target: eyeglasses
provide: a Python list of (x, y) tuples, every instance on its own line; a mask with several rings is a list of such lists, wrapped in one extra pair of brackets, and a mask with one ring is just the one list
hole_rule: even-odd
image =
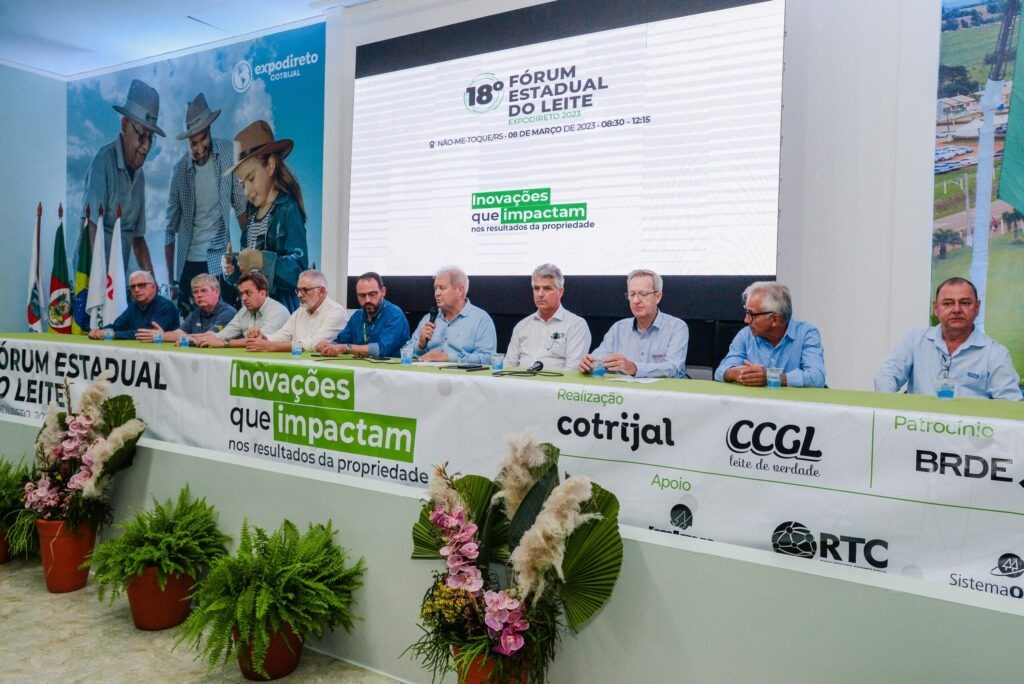
[(298, 287), (295, 291), (297, 295), (306, 295), (315, 290), (319, 289), (323, 286), (316, 286), (312, 287)]
[(130, 290), (141, 289), (155, 284), (150, 283), (135, 283), (128, 286)]
[(151, 143), (154, 141), (154, 131), (143, 128), (142, 133), (133, 121), (129, 121), (129, 124), (141, 144), (142, 143), (147, 141)]
[(379, 290), (366, 293), (357, 293), (356, 295), (358, 300), (373, 300), (378, 298), (380, 294)]
[(756, 317), (766, 315), (770, 315), (776, 313), (771, 311), (758, 312), (754, 312), (744, 308), (744, 318), (750, 317), (751, 319), (755, 319)]
[(625, 293), (626, 300), (639, 299), (645, 299), (655, 294), (658, 291), (651, 291), (645, 292), (634, 291)]

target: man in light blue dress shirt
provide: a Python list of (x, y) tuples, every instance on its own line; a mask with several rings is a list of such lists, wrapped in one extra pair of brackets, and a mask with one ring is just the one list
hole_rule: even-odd
[(685, 362), (689, 336), (685, 321), (659, 311), (658, 305), (662, 298), (662, 277), (653, 271), (641, 269), (631, 272), (627, 277), (627, 298), (634, 317), (616, 322), (607, 332), (598, 348), (583, 357), (579, 369), (584, 373), (593, 372), (595, 361), (601, 360), (607, 370), (640, 378), (659, 377), (685, 377)]
[(886, 359), (874, 379), (875, 391), (896, 392), (906, 384), (908, 393), (936, 396), (940, 377), (953, 381), (955, 397), (987, 398), (1020, 401), (1019, 377), (1005, 347), (975, 328), (974, 322), (980, 311), (980, 303), (974, 284), (964, 278), (950, 278), (938, 286), (933, 309), (940, 325), (929, 328), (912, 330), (899, 342)]
[(822, 346), (818, 329), (804, 321), (792, 319), (792, 303), (789, 289), (780, 283), (760, 280), (748, 286), (742, 295), (747, 326), (736, 335), (730, 346), (729, 351), (716, 370), (714, 376), (715, 381), (732, 382), (749, 386), (765, 386), (767, 382), (767, 368), (778, 368), (782, 369), (781, 384), (785, 387), (825, 387), (825, 372)]
[(469, 280), (465, 272), (456, 267), (444, 267), (435, 276), (434, 284), (435, 300), (440, 314), (426, 314), (420, 322), (410, 340), (414, 344), (413, 357), (422, 361), (449, 361), (455, 363), (487, 365), (491, 364), (491, 356), (496, 350), (496, 331), (492, 320), (486, 312), (470, 303), (467, 297)]

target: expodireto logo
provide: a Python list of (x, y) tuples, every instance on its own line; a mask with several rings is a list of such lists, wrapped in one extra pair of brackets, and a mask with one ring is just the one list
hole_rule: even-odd
[(250, 88), (253, 78), (253, 69), (251, 63), (245, 59), (237, 63), (232, 70), (231, 75), (231, 81), (235, 90), (240, 93), (245, 92)]

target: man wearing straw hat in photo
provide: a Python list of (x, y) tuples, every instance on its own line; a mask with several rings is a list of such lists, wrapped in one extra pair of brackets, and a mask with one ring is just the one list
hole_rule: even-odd
[[(124, 106), (113, 105), (113, 109), (122, 115), (119, 137), (99, 149), (91, 163), (85, 179), (84, 206), (91, 207), (94, 217), (100, 204), (104, 209), (105, 250), (109, 256), (118, 207), (122, 214), (121, 227), (122, 255), (126, 274), (129, 267), (129, 251), (133, 250), (140, 269), (153, 273), (151, 258), (145, 238), (146, 227), (145, 210), (145, 180), (142, 167), (154, 142), (154, 135), (166, 136), (157, 124), (159, 109), (159, 96), (156, 90), (136, 78), (131, 83)], [(90, 221), (90, 237), (96, 226)]]
[(189, 151), (175, 164), (171, 178), (166, 216), (165, 251), (171, 299), (176, 301), (180, 314), (185, 318), (195, 306), (189, 285), (195, 276), (207, 273), (215, 277), (222, 276), (221, 259), (228, 245), (231, 216), (238, 216), (240, 227), (244, 226), (246, 199), (241, 187), (234, 175), (224, 173), (233, 165), (231, 140), (212, 138), (211, 126), (222, 110), (211, 111), (202, 92), (187, 105), (184, 131), (176, 136), (178, 140), (188, 140)]

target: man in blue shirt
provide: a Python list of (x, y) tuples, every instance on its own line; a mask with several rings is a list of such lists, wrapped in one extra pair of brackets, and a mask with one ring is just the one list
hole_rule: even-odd
[(486, 312), (470, 303), (467, 297), (469, 280), (465, 272), (456, 267), (445, 267), (436, 274), (434, 282), (435, 299), (439, 311), (428, 313), (420, 322), (410, 340), (414, 344), (413, 357), (422, 361), (449, 361), (456, 363), (487, 365), (491, 363), (491, 356), (496, 350), (496, 331), (492, 320)]
[[(224, 329), (231, 321), (237, 313), (236, 309), (222, 300), (220, 294), (220, 283), (216, 277), (203, 273), (191, 279), (191, 294), (197, 306), (188, 315), (179, 329), (165, 332), (164, 341), (177, 343), (183, 335), (188, 335), (193, 343), (198, 342), (200, 338), (196, 336), (206, 333), (215, 333)], [(154, 323), (153, 331), (140, 330), (136, 337), (141, 341), (152, 341), (152, 335), (159, 330)]]
[[(131, 274), (129, 281), (129, 289), (132, 300), (122, 314), (111, 324), (103, 327), (114, 330), (114, 339), (144, 339), (151, 342), (154, 325), (166, 330), (176, 330), (179, 326), (179, 318), (175, 305), (168, 299), (157, 294), (157, 286), (154, 276), (147, 271), (136, 271)], [(103, 329), (94, 329), (89, 332), (90, 339), (103, 339)]]
[(689, 334), (686, 322), (662, 312), (657, 308), (662, 298), (662, 277), (651, 270), (639, 269), (628, 274), (626, 296), (634, 317), (616, 322), (607, 332), (598, 348), (583, 357), (579, 368), (582, 373), (592, 373), (596, 361), (600, 360), (607, 370), (641, 378), (648, 377), (686, 377), (685, 366)]
[(323, 340), (315, 349), (326, 356), (335, 356), (341, 353), (353, 354), (358, 357), (371, 357), (378, 358), (396, 356), (410, 335), (409, 325), (404, 313), (398, 306), (386, 300), (386, 288), (380, 275), (375, 272), (366, 272), (358, 278), (355, 286), (356, 296), (361, 308), (352, 315), (346, 326), (335, 339), (333, 344)]
[(962, 397), (1001, 399), (1018, 401), (1022, 399), (1018, 376), (1006, 348), (976, 328), (974, 322), (980, 311), (980, 303), (975, 286), (968, 280), (956, 277), (945, 281), (937, 287), (933, 310), (940, 323), (935, 327), (911, 330), (889, 354), (874, 379), (875, 391), (896, 392), (905, 384), (909, 393), (936, 396), (940, 380), (953, 382), (955, 396)]
[(714, 376), (715, 381), (733, 382), (749, 386), (765, 386), (767, 382), (766, 368), (778, 368), (782, 369), (781, 383), (784, 387), (825, 387), (825, 372), (822, 348), (819, 331), (813, 325), (792, 318), (792, 304), (789, 288), (776, 282), (760, 281), (752, 284), (743, 292), (744, 316), (747, 326), (736, 335), (730, 346), (729, 351), (716, 370)]

